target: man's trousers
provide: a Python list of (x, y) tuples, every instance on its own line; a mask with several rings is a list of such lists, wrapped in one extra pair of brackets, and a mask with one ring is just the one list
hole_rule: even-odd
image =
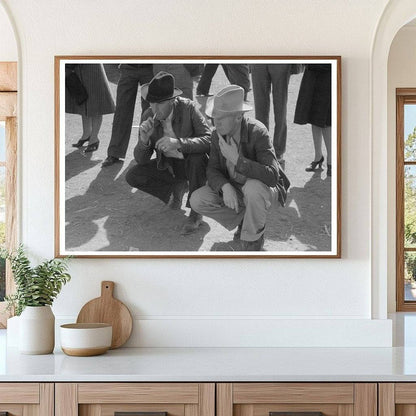
[[(149, 82), (153, 77), (153, 72), (152, 65), (134, 65), (122, 64), (120, 68), (121, 75), (117, 86), (116, 107), (113, 121), (111, 138), (107, 152), (108, 156), (120, 158), (125, 158), (131, 134), (136, 98), (139, 84), (142, 85)], [(143, 99), (141, 100), (142, 108), (142, 114), (149, 104)]]
[(186, 180), (189, 182), (189, 190), (186, 207), (190, 207), (189, 203), (189, 199), (193, 192), (206, 184), (206, 171), (208, 160), (208, 156), (203, 153), (194, 153), (192, 154), (187, 154), (184, 159), (168, 158), (172, 167), (173, 175), (168, 169), (162, 170), (158, 169), (156, 159), (152, 159), (146, 164), (138, 165), (133, 166), (126, 174), (126, 180), (131, 186), (158, 198), (167, 204), (173, 192), (175, 185)]
[(259, 180), (253, 179), (247, 179), (244, 185), (232, 184), (236, 190), (239, 201), (239, 212), (225, 206), (223, 198), (208, 185), (206, 185), (194, 192), (191, 196), (190, 203), (193, 210), (202, 215), (212, 218), (229, 230), (232, 230), (242, 222), (241, 239), (247, 241), (255, 241), (260, 238), (264, 232), (267, 217), (267, 213), (273, 202), (275, 193), (273, 188), (269, 187)]
[(256, 119), (263, 123), (269, 131), (270, 94), (272, 94), (274, 117), (275, 125), (274, 129), (273, 142), (277, 158), (281, 159), (285, 153), (287, 136), (287, 110), (288, 88), (291, 72), (291, 64), (253, 64), (251, 67), (253, 88), (253, 92), (255, 107), (255, 115)]

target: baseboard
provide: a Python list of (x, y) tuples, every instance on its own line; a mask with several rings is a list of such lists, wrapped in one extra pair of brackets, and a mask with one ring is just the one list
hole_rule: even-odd
[[(133, 332), (125, 347), (392, 347), (392, 320), (352, 319), (218, 319), (176, 319), (162, 318), (155, 319), (142, 318), (134, 320)], [(71, 318), (57, 317), (57, 324), (72, 322)]]

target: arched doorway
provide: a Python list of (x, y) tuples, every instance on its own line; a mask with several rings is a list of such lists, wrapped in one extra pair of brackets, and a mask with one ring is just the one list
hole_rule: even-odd
[[(0, 2), (0, 37), (2, 41), (0, 45), (0, 244), (8, 249), (15, 247), (17, 239), (17, 209), (16, 205), (17, 195), (16, 179), (17, 173), (17, 73), (18, 50), (17, 42), (10, 18), (3, 2)], [(6, 315), (4, 311), (4, 295), (13, 292), (13, 283), (10, 271), (3, 259), (0, 263), (0, 327), (5, 326)]]
[(391, 175), (388, 180), (388, 211), (393, 212), (396, 204), (395, 222), (389, 216), (388, 233), (388, 249), (389, 253), (396, 251), (396, 257), (388, 260), (388, 308), (389, 312), (400, 311), (416, 311), (416, 305), (416, 250), (414, 243), (416, 239), (415, 215), (416, 211), (416, 184), (415, 180), (416, 170), (415, 153), (413, 147), (416, 122), (416, 58), (416, 18), (405, 25), (398, 31), (391, 44), (388, 62), (388, 80), (387, 91), (388, 109), (387, 144), (390, 157), (388, 161), (389, 165), (396, 162), (396, 178)]
[(395, 218), (395, 209), (391, 209), (391, 198), (395, 201), (394, 189), (391, 185), (395, 177), (395, 162), (388, 157), (389, 141), (395, 139), (388, 136), (388, 58), (391, 44), (396, 34), (400, 28), (416, 17), (416, 5), (414, 0), (393, 0), (388, 3), (380, 20), (374, 39), (371, 58), (371, 117), (372, 161), (371, 172), (372, 176), (371, 234), (372, 272), (372, 319), (387, 319), (387, 303), (389, 287), (389, 271), (395, 258), (395, 251), (392, 247), (391, 240), (391, 229), (390, 225)]

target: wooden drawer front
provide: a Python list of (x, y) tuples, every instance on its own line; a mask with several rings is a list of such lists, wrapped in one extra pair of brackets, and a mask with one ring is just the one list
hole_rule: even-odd
[(24, 408), (24, 405), (10, 404), (4, 404), (0, 403), (0, 414), (3, 412), (8, 412), (6, 413), (10, 416), (25, 416), (23, 408)]
[(57, 383), (55, 389), (55, 416), (114, 416), (114, 412), (167, 412), (167, 416), (215, 416), (215, 383), (78, 383)]
[(217, 388), (217, 416), (269, 416), (269, 412), (322, 412), (324, 416), (377, 416), (377, 385), (372, 383), (250, 383), (218, 383)]
[(8, 412), (8, 416), (54, 416), (54, 385), (51, 383), (0, 383), (0, 412)]
[(38, 404), (40, 401), (39, 383), (0, 383), (0, 403), (9, 403), (32, 404)]
[(197, 383), (182, 383), (153, 384), (137, 383), (112, 383), (108, 384), (80, 383), (78, 386), (78, 403), (82, 404), (93, 403), (98, 403), (102, 404), (109, 403), (190, 403), (198, 404), (199, 400), (199, 389)]
[(416, 383), (396, 383), (395, 386), (395, 403), (398, 404), (416, 404)]
[(103, 405), (99, 404), (89, 405), (83, 404), (79, 406), (79, 415), (82, 416), (96, 415), (105, 416), (114, 416), (115, 412), (167, 412), (168, 416), (186, 416), (185, 408), (188, 406), (193, 406), (195, 405), (165, 404), (154, 405), (136, 404), (105, 404)]
[(353, 415), (352, 411), (353, 405), (342, 405), (320, 404), (308, 404), (274, 404), (252, 405), (234, 405), (233, 416), (269, 416), (269, 412), (322, 412), (326, 416), (337, 416), (340, 414), (340, 410), (343, 410), (343, 415)]
[(233, 389), (233, 400), (234, 404), (241, 403), (253, 404), (258, 403), (335, 403), (350, 404), (354, 403), (353, 383), (318, 383), (314, 384), (296, 383), (292, 384), (288, 383), (248, 383), (246, 384), (234, 384)]
[(416, 416), (416, 383), (379, 383), (379, 416)]

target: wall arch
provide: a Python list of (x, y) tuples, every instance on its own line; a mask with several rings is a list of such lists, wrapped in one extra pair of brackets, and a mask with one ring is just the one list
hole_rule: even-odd
[(371, 83), (370, 111), (371, 121), (371, 172), (372, 176), (371, 187), (371, 244), (372, 292), (372, 319), (387, 319), (387, 311), (388, 258), (396, 254), (388, 252), (388, 219), (389, 214), (387, 206), (388, 198), (388, 175), (396, 172), (387, 169), (388, 155), (387, 149), (388, 145), (388, 115), (387, 111), (388, 103), (387, 87), (388, 75), (388, 58), (391, 44), (397, 32), (407, 23), (416, 17), (416, 5), (414, 0), (392, 0), (387, 5), (379, 21), (374, 37), (371, 54), (371, 63), (370, 67)]
[(8, 7), (4, 0), (0, 0), (0, 34), (2, 41), (0, 47), (0, 61), (19, 61), (20, 54), (18, 38), (17, 32), (15, 24)]

